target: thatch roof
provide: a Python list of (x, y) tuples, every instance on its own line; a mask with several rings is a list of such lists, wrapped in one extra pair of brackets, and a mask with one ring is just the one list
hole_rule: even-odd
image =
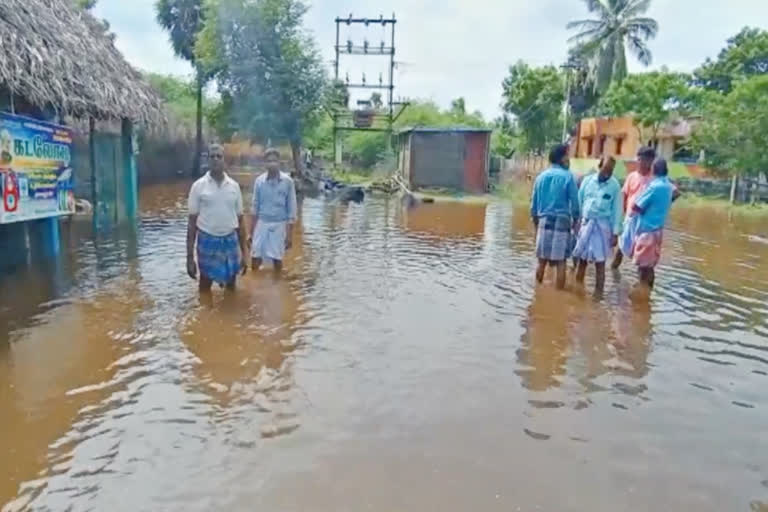
[(144, 81), (139, 72), (129, 65), (115, 47), (110, 36), (93, 16), (72, 6), (69, 0), (0, 0), (0, 87), (9, 89), (15, 94), (40, 107), (51, 105), (61, 114), (78, 117), (115, 118), (127, 118), (152, 126), (163, 119), (162, 103), (151, 87)]

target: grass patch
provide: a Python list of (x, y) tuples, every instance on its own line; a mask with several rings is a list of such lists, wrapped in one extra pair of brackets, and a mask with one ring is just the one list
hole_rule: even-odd
[(530, 193), (525, 183), (507, 183), (499, 185), (494, 189), (493, 194), (496, 197), (513, 203), (517, 205), (524, 205), (530, 203)]
[(678, 201), (676, 201), (675, 206), (693, 208), (712, 209), (732, 213), (749, 217), (768, 217), (768, 204), (764, 203), (750, 204), (731, 204), (728, 199), (720, 197), (708, 197), (690, 193), (682, 195)]
[(349, 185), (356, 185), (369, 184), (374, 181), (373, 173), (369, 171), (347, 170), (332, 170), (330, 173), (332, 178), (337, 181)]

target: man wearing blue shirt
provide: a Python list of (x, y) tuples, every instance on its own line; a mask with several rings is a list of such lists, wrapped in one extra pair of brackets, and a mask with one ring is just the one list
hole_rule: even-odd
[(538, 282), (542, 282), (547, 264), (557, 268), (556, 286), (560, 289), (564, 288), (566, 276), (566, 261), (570, 258), (573, 247), (573, 228), (579, 217), (579, 207), (576, 182), (569, 169), (568, 145), (558, 145), (550, 151), (549, 159), (552, 166), (537, 177), (533, 189), (530, 213), (536, 229), (536, 253), (538, 260), (536, 278)]
[(612, 157), (605, 157), (600, 161), (599, 172), (586, 177), (580, 187), (578, 194), (582, 220), (573, 254), (579, 261), (576, 277), (577, 282), (583, 283), (588, 263), (593, 262), (596, 268), (596, 290), (602, 290), (605, 282), (605, 262), (612, 253), (622, 226), (623, 206), (621, 187), (619, 183), (613, 176), (615, 161)]
[(636, 217), (631, 242), (631, 251), (633, 259), (639, 270), (640, 280), (652, 289), (655, 281), (655, 267), (660, 259), (664, 229), (675, 193), (675, 188), (668, 178), (668, 168), (666, 160), (660, 159), (653, 164), (654, 177), (645, 190), (636, 200), (633, 207), (633, 212)]
[(293, 226), (297, 218), (297, 202), (294, 182), (290, 176), (280, 171), (279, 152), (273, 148), (269, 148), (265, 153), (267, 172), (256, 178), (253, 189), (252, 210), (252, 217), (253, 231), (251, 253), (253, 270), (258, 271), (264, 259), (272, 259), (275, 272), (281, 272), (283, 258), (286, 250), (292, 247)]

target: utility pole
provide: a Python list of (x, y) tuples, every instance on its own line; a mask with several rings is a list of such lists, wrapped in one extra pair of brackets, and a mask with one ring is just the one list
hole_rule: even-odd
[[(360, 81), (350, 83), (349, 73), (343, 83), (347, 89), (378, 89), (387, 91), (387, 106), (385, 115), (380, 116), (378, 111), (368, 108), (350, 112), (347, 108), (341, 109), (334, 108), (330, 114), (333, 121), (334, 159), (334, 167), (340, 159), (338, 140), (340, 133), (347, 131), (385, 132), (389, 134), (391, 143), (394, 122), (408, 105), (408, 103), (395, 102), (394, 90), (395, 50), (395, 28), (397, 21), (394, 13), (391, 18), (386, 18), (382, 15), (378, 18), (356, 18), (351, 14), (346, 18), (336, 17), (336, 36), (334, 70), (336, 85), (342, 83), (339, 77), (340, 59), (345, 55), (368, 56), (389, 56), (388, 79), (385, 83), (382, 74), (379, 77), (378, 83), (366, 78), (364, 73)], [(344, 45), (341, 41), (341, 29), (343, 25), (363, 25), (367, 28), (380, 26), (382, 30), (382, 38), (378, 45), (370, 43), (367, 38), (361, 43), (348, 39)], [(384, 40), (387, 29), (390, 36), (389, 47)], [(395, 105), (400, 106), (399, 112), (395, 113)]]
[(570, 111), (571, 74), (571, 70), (582, 68), (580, 64), (574, 57), (570, 57), (568, 61), (559, 67), (565, 70), (565, 94), (563, 108), (563, 122), (562, 141), (564, 144), (567, 140), (568, 134), (568, 119)]

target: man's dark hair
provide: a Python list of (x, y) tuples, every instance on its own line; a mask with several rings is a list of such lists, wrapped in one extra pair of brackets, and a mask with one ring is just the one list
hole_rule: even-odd
[(264, 159), (266, 159), (271, 156), (273, 156), (279, 159), (280, 157), (280, 153), (278, 149), (273, 147), (270, 147), (265, 150), (264, 155)]
[(652, 159), (656, 157), (656, 152), (654, 148), (649, 146), (642, 146), (638, 151), (638, 156), (643, 158)]
[(555, 164), (560, 164), (567, 155), (570, 147), (566, 144), (560, 144), (552, 148), (549, 155), (549, 159), (550, 163)]
[(668, 176), (668, 165), (666, 159), (660, 158), (654, 162), (653, 167), (653, 171), (654, 175), (659, 176)]

